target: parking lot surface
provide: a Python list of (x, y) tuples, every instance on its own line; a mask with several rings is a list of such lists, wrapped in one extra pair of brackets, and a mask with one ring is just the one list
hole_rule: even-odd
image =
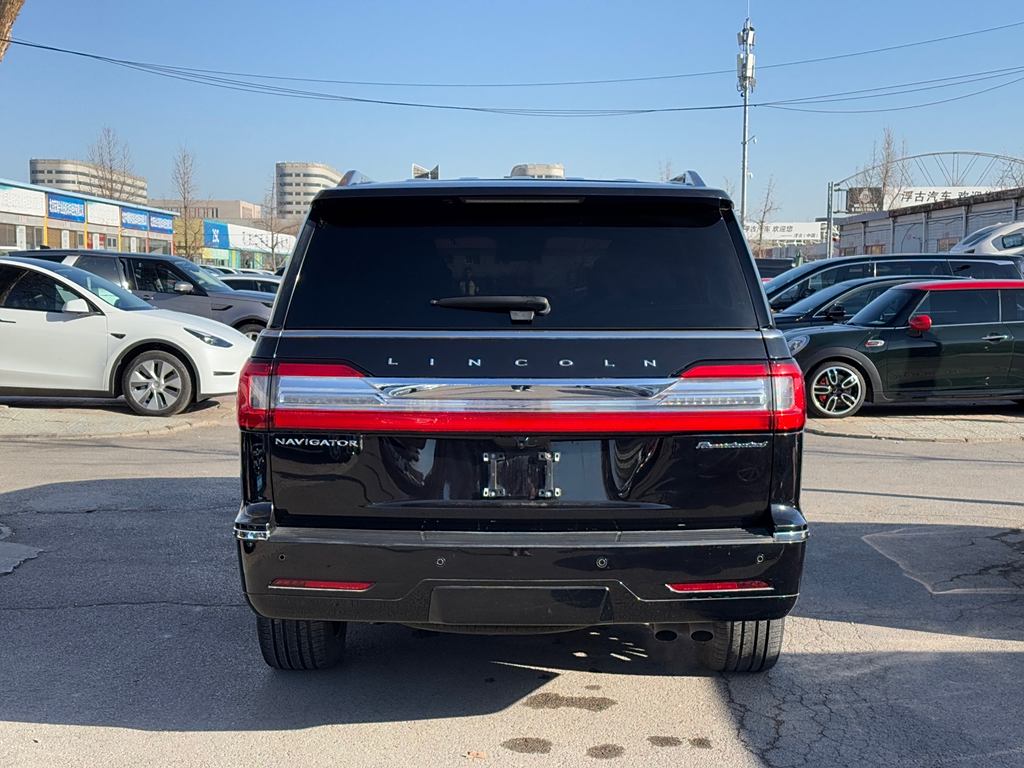
[(689, 642), (658, 643), (642, 628), (603, 629), (559, 635), (501, 638), (433, 634), (395, 626), (354, 626), (345, 665), (328, 673), (281, 673), (265, 668), (256, 647), (252, 615), (242, 601), (230, 528), (237, 506), (237, 436), (230, 424), (218, 423), (160, 436), (71, 440), (38, 439), (0, 445), (0, 766), (168, 765), (437, 766), (641, 765), (646, 766), (1024, 766), (1024, 730), (1020, 723), (1020, 683), (1024, 674), (1024, 501), (1021, 496), (1024, 444), (886, 443), (808, 435), (803, 506), (813, 525), (805, 582), (778, 668), (763, 676), (725, 677), (699, 671)]
[(949, 404), (940, 401), (916, 404), (866, 406), (856, 416), (839, 419), (810, 419), (806, 430), (814, 434), (843, 437), (934, 442), (986, 443), (1024, 441), (1024, 406), (1010, 402), (964, 403)]
[(219, 422), (228, 422), (234, 419), (234, 397), (228, 397), (205, 401), (186, 412), (167, 418), (157, 418), (141, 416), (132, 412), (123, 400), (101, 399), (87, 399), (67, 400), (47, 398), (0, 397), (0, 438), (8, 440), (16, 439), (50, 437), (101, 437), (161, 434)]

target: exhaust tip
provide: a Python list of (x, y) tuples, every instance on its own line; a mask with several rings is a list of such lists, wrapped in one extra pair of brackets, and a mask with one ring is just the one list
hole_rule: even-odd
[(654, 636), (656, 640), (663, 642), (671, 642), (677, 639), (678, 635), (674, 630), (662, 629), (655, 632)]
[(691, 633), (691, 639), (697, 642), (709, 642), (714, 638), (714, 634), (707, 630), (702, 629), (700, 630), (696, 630)]

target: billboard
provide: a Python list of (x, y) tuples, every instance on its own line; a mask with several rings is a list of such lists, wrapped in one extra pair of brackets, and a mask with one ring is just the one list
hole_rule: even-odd
[(142, 210), (127, 208), (121, 208), (121, 224), (123, 228), (128, 229), (142, 230), (144, 231), (149, 229), (149, 216), (147, 212)]
[(117, 227), (120, 222), (120, 208), (116, 205), (89, 201), (86, 206), (88, 223), (92, 224)]
[(982, 186), (975, 187), (904, 187), (887, 194), (887, 209), (894, 209), (925, 204), (960, 200), (965, 198), (997, 191), (1000, 187)]
[(173, 233), (173, 219), (172, 215), (153, 213), (149, 213), (149, 227), (150, 231), (165, 233)]
[(219, 221), (203, 220), (204, 247), (219, 249), (229, 249), (228, 225)]
[(0, 211), (7, 213), (23, 215), (44, 217), (47, 207), (45, 192), (0, 184)]
[(846, 199), (846, 212), (853, 214), (881, 211), (883, 204), (883, 192), (881, 187), (852, 187), (847, 190)]
[(72, 197), (47, 193), (47, 213), (50, 218), (75, 222), (84, 223), (86, 219), (86, 205), (84, 200)]
[(761, 241), (775, 243), (809, 243), (820, 242), (822, 238), (823, 225), (819, 222), (764, 222), (763, 239), (759, 221), (747, 221), (744, 225), (744, 229), (748, 242), (756, 243)]

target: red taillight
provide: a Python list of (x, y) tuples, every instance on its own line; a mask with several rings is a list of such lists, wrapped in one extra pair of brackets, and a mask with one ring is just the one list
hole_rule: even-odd
[(239, 426), (246, 429), (264, 429), (269, 426), (272, 368), (272, 364), (258, 361), (248, 360), (243, 367), (239, 379), (237, 402), (237, 418)]
[(337, 581), (286, 578), (274, 578), (269, 585), (273, 588), (290, 589), (325, 590), (336, 591), (361, 592), (369, 589), (375, 584), (371, 582)]
[(273, 427), (285, 429), (319, 429), (346, 432), (430, 432), (444, 434), (484, 433), (499, 434), (668, 434), (703, 432), (761, 432), (770, 429), (769, 413), (645, 413), (562, 413), (540, 412), (457, 412), (435, 411), (400, 412), (344, 410), (338, 411), (280, 409), (273, 411)]
[(665, 584), (669, 591), (676, 593), (724, 592), (743, 592), (772, 590), (771, 585), (762, 580), (741, 580), (739, 581), (717, 581), (674, 583)]
[(348, 365), (340, 364), (306, 363), (291, 363), (283, 362), (277, 364), (274, 371), (277, 376), (318, 377), (363, 377), (362, 373)]
[(800, 367), (794, 362), (772, 362), (771, 366), (773, 427), (777, 430), (784, 431), (800, 430), (804, 427), (806, 419), (806, 405), (804, 380)]
[(763, 377), (768, 375), (768, 366), (762, 363), (752, 364), (701, 364), (688, 369), (682, 374), (682, 378), (688, 379), (697, 378), (744, 378)]

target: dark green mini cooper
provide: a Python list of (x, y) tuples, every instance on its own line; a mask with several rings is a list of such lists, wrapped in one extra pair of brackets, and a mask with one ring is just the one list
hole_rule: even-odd
[(909, 283), (888, 290), (843, 324), (799, 329), (786, 333), (789, 349), (806, 374), (808, 415), (835, 419), (855, 414), (865, 402), (884, 403), (931, 397), (955, 397), (1013, 399), (1024, 402), (1024, 280), (968, 280)]

